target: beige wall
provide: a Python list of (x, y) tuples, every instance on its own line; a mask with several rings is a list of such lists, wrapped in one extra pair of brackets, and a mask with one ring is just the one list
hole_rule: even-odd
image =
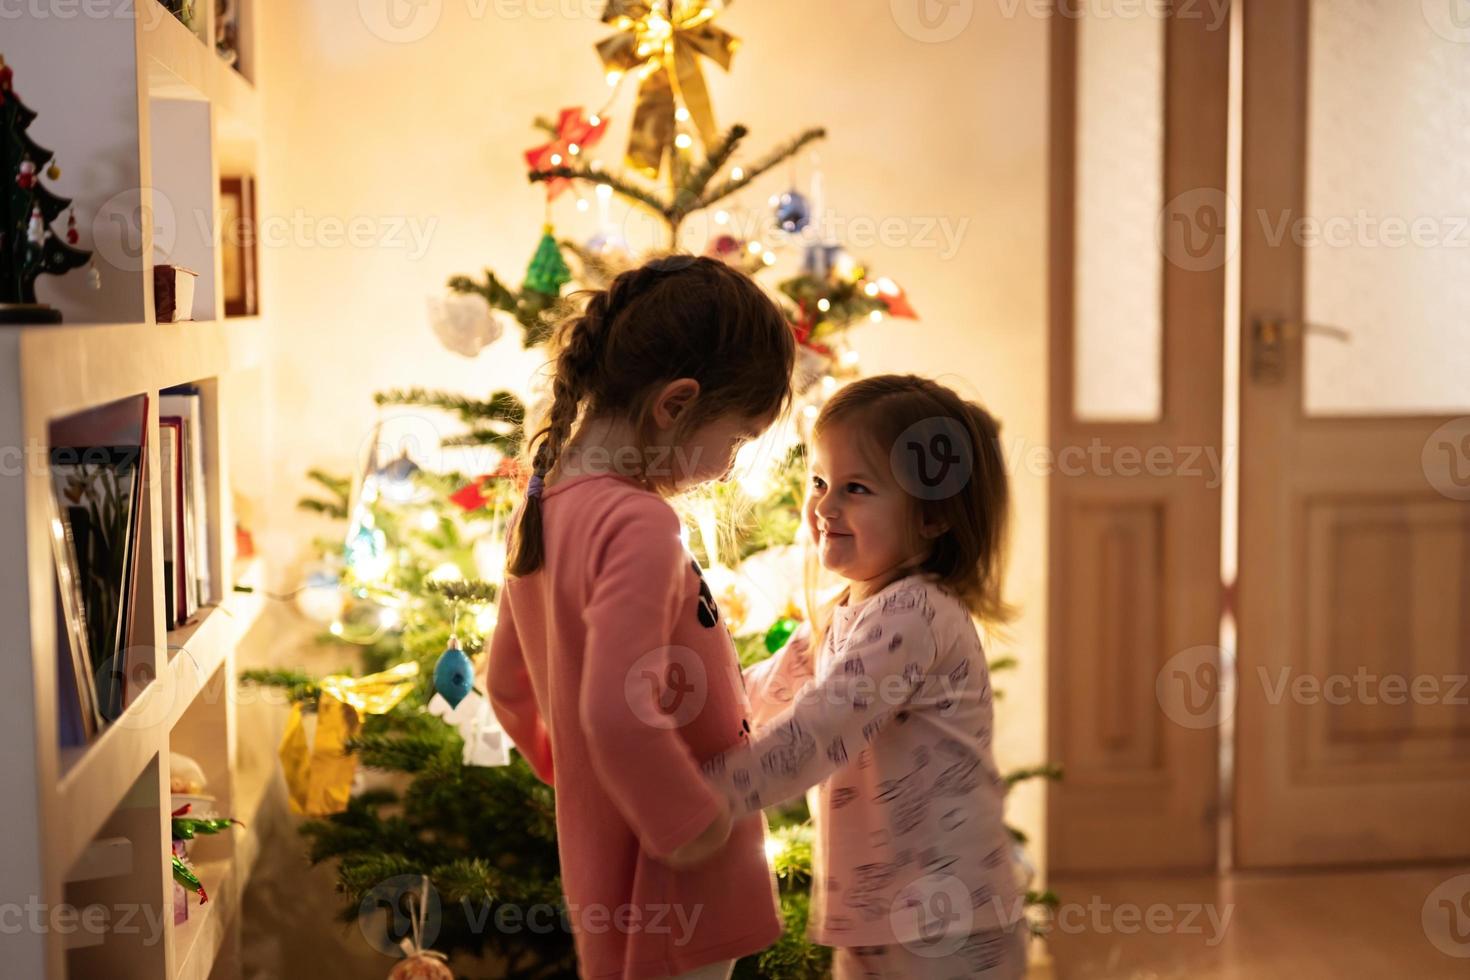
[[(394, 44), (377, 37), (357, 14), (374, 3), (265, 3), (258, 56), (265, 123), (261, 161), (264, 214), (284, 240), (262, 247), (263, 300), (275, 355), (265, 378), (263, 423), (236, 467), (237, 486), (254, 507), (257, 540), (268, 555), (276, 588), (294, 586), (294, 566), (321, 525), (292, 509), (309, 465), (346, 471), (373, 421), (372, 392), (419, 383), (484, 394), (498, 386), (523, 387), (536, 362), (511, 338), (471, 361), (442, 350), (427, 328), (423, 302), (450, 274), (492, 267), (518, 283), (544, 219), (542, 194), (526, 184), (520, 152), (538, 140), (529, 119), (569, 104), (597, 107), (608, 95), (591, 45), (608, 32), (595, 21), (603, 4), (584, 0), (431, 0), (419, 9), (439, 20), (420, 40)], [(1007, 446), (1024, 448), (1045, 442), (1044, 238), (1046, 25), (1018, 5), (962, 1), (946, 9), (971, 21), (947, 42), (919, 40), (907, 0), (742, 0), (720, 22), (746, 41), (729, 76), (708, 72), (720, 124), (745, 123), (753, 130), (743, 162), (808, 125), (826, 125), (831, 136), (819, 149), (830, 207), (849, 218), (898, 218), (912, 236), (931, 223), (961, 232), (954, 253), (916, 241), (853, 249), (904, 286), (923, 319), (863, 327), (856, 338), (866, 371), (909, 371), (938, 376), (984, 402), (1003, 419)], [(994, 647), (1020, 656), (1022, 671), (1005, 677), (998, 749), (1003, 765), (1036, 762), (1044, 757), (1045, 485), (1041, 474), (1017, 467), (1017, 527), (1010, 593), (1025, 611), (1010, 640)], [(383, 233), (404, 222), (403, 247), (333, 245), (312, 223), (371, 221)], [(1041, 792), (1035, 787), (1019, 792), (1010, 812), (1042, 848)], [(615, 124), (601, 155), (612, 161), (625, 137), (631, 91), (610, 109)], [(561, 231), (584, 236), (594, 229), (565, 203), (556, 210)], [(770, 175), (744, 203), (752, 208), (789, 183), (785, 172)]]

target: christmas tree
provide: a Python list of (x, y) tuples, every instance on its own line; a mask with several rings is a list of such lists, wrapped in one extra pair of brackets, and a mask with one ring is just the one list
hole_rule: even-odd
[[(496, 392), (484, 400), (449, 392), (411, 389), (378, 394), (379, 408), (424, 407), (451, 415), (463, 430), (443, 440), (441, 458), (459, 451), (467, 463), (430, 472), (405, 455), (374, 452), (356, 479), (312, 472), (322, 493), (302, 505), (348, 523), (344, 535), (324, 541), (306, 605), (329, 626), (327, 640), (360, 646), (362, 675), (322, 679), (281, 671), (247, 672), (246, 680), (286, 688), (300, 711), (328, 709), (334, 719), (352, 702), (339, 742), (324, 745), (320, 722), (314, 745), (283, 756), (294, 799), (313, 819), (303, 825), (313, 861), (335, 861), (348, 920), (383, 882), (426, 876), (441, 901), (442, 922), (434, 941), (465, 975), (470, 957), (492, 955), (484, 976), (573, 976), (576, 961), (567, 931), (496, 930), (498, 911), (560, 902), (553, 794), (506, 745), (475, 691), (456, 706), (444, 698), (461, 692), (462, 656), (478, 656), (494, 624), (496, 590), (504, 579), (506, 523), (525, 492), (527, 474), (517, 462), (539, 392)], [(727, 200), (826, 134), (820, 127), (804, 131), (746, 168), (732, 162), (748, 131), (739, 124), (720, 134), (701, 85), (672, 70), (676, 58), (708, 58), (728, 69), (736, 41), (710, 22), (723, 4), (681, 0), (671, 6), (611, 0), (604, 19), (616, 32), (596, 47), (610, 75), (639, 82), (631, 139), (620, 171), (587, 158), (607, 130), (607, 107), (591, 116), (575, 106), (536, 123), (550, 139), (526, 152), (530, 180), (547, 193), (548, 220), (519, 289), (486, 270), (483, 279), (452, 277), (447, 298), (433, 302), (432, 327), (447, 347), (468, 357), (516, 330), (527, 348), (546, 344), (568, 286), (598, 287), (655, 254), (692, 244), (682, 234), (690, 215), (712, 209), (714, 229), (731, 225)], [(859, 367), (846, 339), (851, 326), (888, 316), (914, 317), (903, 291), (822, 236), (820, 187), (809, 197), (793, 188), (769, 199), (776, 227), (758, 240), (717, 232), (697, 247), (756, 275), (775, 265), (780, 249), (801, 248), (801, 271), (775, 288), (800, 345), (794, 425), (764, 441), (764, 454), (744, 465), (744, 478), (674, 501), (686, 520), (689, 549), (705, 570), (744, 666), (777, 652), (797, 627), (800, 510), (806, 483), (802, 435), (824, 399)], [(830, 952), (805, 939), (812, 870), (810, 818), (803, 800), (768, 813), (774, 830), (768, 848), (777, 877), (786, 930), (777, 945), (739, 962), (737, 977), (816, 978), (830, 974)], [(551, 202), (571, 190), (586, 211), (582, 188), (592, 189), (603, 228), (588, 242), (557, 241), (550, 223)], [(656, 250), (638, 255), (606, 215), (613, 196), (652, 218), (662, 230)], [(352, 788), (351, 762), (375, 772), (375, 785)], [(1008, 781), (1057, 775), (1042, 767), (1013, 772)]]
[(52, 152), (34, 141), (27, 131), (38, 115), (21, 101), (14, 89), (13, 71), (0, 55), (0, 173), (6, 177), (0, 197), (0, 323), (60, 322), (60, 312), (36, 301), (35, 280), (42, 274), (58, 275), (86, 264), (92, 253), (73, 247), (79, 238), (72, 215), (64, 242), (50, 227), (71, 204), (70, 200), (53, 194), (41, 181), (42, 172), (53, 181), (61, 176)]

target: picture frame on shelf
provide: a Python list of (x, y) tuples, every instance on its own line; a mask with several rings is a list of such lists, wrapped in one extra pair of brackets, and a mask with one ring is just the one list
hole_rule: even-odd
[(120, 715), (126, 700), (125, 686), (132, 629), (145, 472), (147, 395), (137, 395), (49, 423), (50, 514), (53, 524), (51, 536), (67, 629), (65, 638), (74, 658), (82, 654), (74, 669), (80, 699), (93, 701), (98, 729)]
[(246, 317), (259, 315), (257, 249), (257, 223), (254, 179), (248, 175), (222, 177), (220, 183), (222, 278), (225, 313), (226, 317)]

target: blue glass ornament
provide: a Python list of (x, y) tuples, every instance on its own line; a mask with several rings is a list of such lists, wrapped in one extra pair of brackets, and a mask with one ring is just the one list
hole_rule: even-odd
[(437, 660), (433, 676), (435, 689), (452, 707), (456, 707), (472, 691), (474, 679), (474, 668), (471, 660), (458, 645), (458, 639), (452, 636), (446, 649)]
[(810, 224), (811, 218), (810, 207), (806, 197), (794, 189), (780, 195), (776, 209), (776, 217), (782, 229), (788, 233), (796, 234), (806, 228)]

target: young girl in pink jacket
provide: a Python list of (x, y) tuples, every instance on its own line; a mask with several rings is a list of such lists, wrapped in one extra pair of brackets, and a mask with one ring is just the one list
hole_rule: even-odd
[(535, 772), (554, 787), (563, 887), (583, 978), (728, 978), (736, 959), (772, 944), (781, 932), (774, 881), (764, 853), (764, 821), (758, 814), (733, 821), (723, 796), (701, 778), (700, 763), (746, 742), (749, 709), (732, 641), (699, 567), (682, 544), (680, 521), (664, 497), (729, 474), (737, 448), (765, 430), (790, 404), (796, 341), (782, 313), (749, 277), (714, 259), (674, 256), (625, 273), (561, 328), (548, 421), (528, 446), (534, 461), (528, 497), (512, 525), (510, 562), (488, 660), (488, 690), (498, 719)]
[(1005, 786), (992, 757), (993, 700), (984, 653), (972, 616), (997, 621), (1007, 617), (1000, 591), (1010, 494), (995, 421), (984, 410), (927, 378), (887, 375), (856, 381), (829, 400), (814, 424), (805, 520), (822, 565), (848, 582), (846, 590), (776, 655), (746, 672), (755, 730), (753, 736), (705, 765), (711, 784), (726, 796), (738, 818), (816, 788), (813, 892), (808, 925), (811, 940), (834, 948), (833, 971), (837, 980), (1017, 980), (1025, 974), (1027, 929), (1021, 914), (1024, 900), (1002, 816)]

